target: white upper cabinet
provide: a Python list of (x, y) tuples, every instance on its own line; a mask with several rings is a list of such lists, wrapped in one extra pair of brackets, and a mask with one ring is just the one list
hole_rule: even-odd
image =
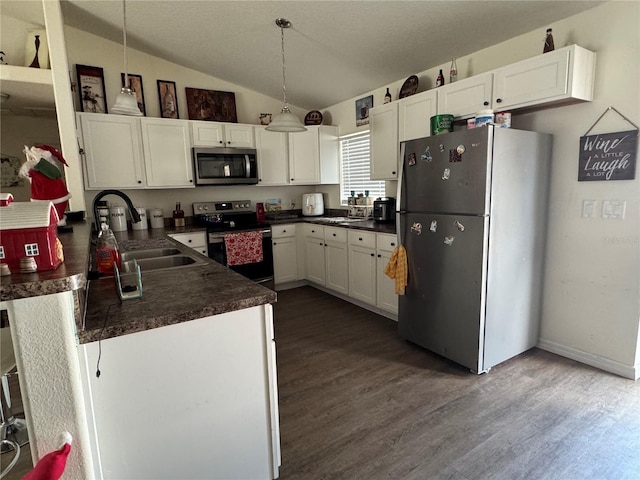
[(175, 188), (194, 187), (189, 126), (189, 122), (185, 120), (177, 120), (153, 118), (141, 118), (142, 137), (144, 154), (144, 159), (147, 187), (154, 188)]
[(398, 127), (398, 102), (391, 102), (371, 109), (369, 114), (370, 128), (370, 166), (371, 164), (370, 177), (373, 180), (392, 180), (397, 179), (399, 146)]
[(492, 104), (492, 97), (493, 77), (493, 73), (485, 73), (451, 83), (438, 88), (437, 90), (438, 102), (438, 112), (441, 114), (450, 114), (460, 118), (465, 118), (475, 116), (478, 111), (485, 109), (490, 109)]
[(338, 128), (334, 126), (321, 126), (307, 126), (307, 131), (288, 134), (289, 158), (289, 183), (293, 185), (334, 184), (339, 183), (339, 147)]
[(438, 99), (436, 90), (430, 90), (398, 100), (399, 114), (398, 134), (400, 142), (413, 139), (426, 137), (430, 135), (430, 118), (437, 114)]
[(288, 170), (289, 168), (288, 145), (288, 138), (286, 133), (274, 132), (267, 131), (265, 126), (256, 126), (255, 130), (258, 170), (258, 186), (268, 186), (289, 185), (289, 179)]
[(243, 124), (202, 121), (191, 121), (192, 143), (194, 147), (214, 147), (237, 148), (255, 148), (254, 126)]
[(596, 54), (576, 45), (572, 45), (501, 68), (494, 71), (494, 87), (492, 108), (497, 111), (516, 108), (521, 108), (571, 100), (592, 101), (593, 95)]
[(77, 117), (81, 132), (78, 139), (83, 157), (85, 188), (89, 190), (101, 190), (107, 188), (117, 188), (121, 189), (144, 188), (146, 184), (145, 180), (139, 118), (134, 117), (87, 113), (78, 113)]

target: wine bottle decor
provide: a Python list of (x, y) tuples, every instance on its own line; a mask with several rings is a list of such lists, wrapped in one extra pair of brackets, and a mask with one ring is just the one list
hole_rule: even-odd
[(40, 68), (40, 64), (38, 58), (38, 54), (40, 46), (40, 35), (35, 35), (35, 42), (34, 40), (35, 48), (35, 54), (33, 60), (29, 66), (31, 68)]

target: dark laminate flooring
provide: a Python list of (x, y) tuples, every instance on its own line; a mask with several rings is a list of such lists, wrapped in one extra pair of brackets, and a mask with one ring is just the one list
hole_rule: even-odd
[[(640, 480), (640, 384), (537, 349), (532, 350), (493, 368), (488, 374), (478, 376), (455, 364), (401, 340), (396, 333), (396, 323), (309, 287), (279, 292), (275, 311), (282, 454), (281, 480), (343, 479), (348, 480), (516, 480), (520, 479), (559, 480)], [(23, 450), (21, 465), (7, 475), (6, 480), (20, 480), (31, 464), (28, 447)], [(17, 383), (12, 381), (12, 394), (19, 395)], [(7, 454), (1, 456), (3, 467), (10, 459)], [(20, 410), (19, 396), (13, 403)]]
[(462, 367), (399, 339), (394, 322), (309, 287), (279, 292), (275, 311), (282, 454), (281, 479), (392, 479), (509, 480), (522, 479), (605, 480), (640, 479), (640, 384), (537, 349), (532, 350), (493, 368), (488, 374), (477, 376)]

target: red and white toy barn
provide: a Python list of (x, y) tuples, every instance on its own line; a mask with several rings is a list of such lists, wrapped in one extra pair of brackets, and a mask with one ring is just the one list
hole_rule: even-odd
[(57, 268), (63, 261), (62, 245), (58, 238), (57, 227), (59, 219), (57, 211), (52, 202), (13, 202), (13, 196), (9, 193), (2, 193), (0, 197), (0, 262), (8, 264), (11, 272), (20, 272), (20, 259), (24, 257), (34, 257), (38, 270), (52, 270)]

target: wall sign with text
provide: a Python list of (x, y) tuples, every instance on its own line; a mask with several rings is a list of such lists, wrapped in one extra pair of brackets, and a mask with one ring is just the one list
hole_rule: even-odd
[(631, 180), (635, 178), (638, 137), (638, 130), (630, 130), (630, 131), (584, 136), (580, 138), (578, 181), (598, 181), (621, 180)]

